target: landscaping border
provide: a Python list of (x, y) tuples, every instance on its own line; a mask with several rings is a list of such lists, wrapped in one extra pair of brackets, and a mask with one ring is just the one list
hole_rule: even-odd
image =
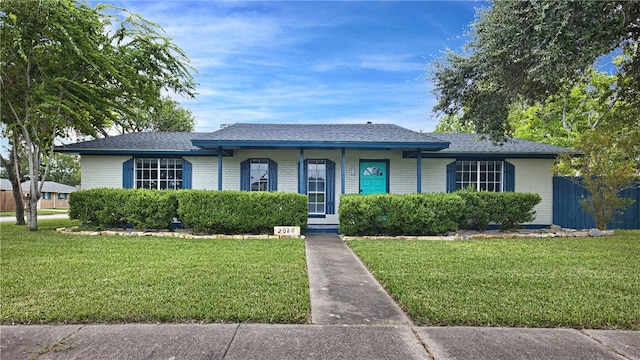
[(60, 228), (56, 229), (57, 233), (72, 235), (95, 236), (115, 236), (148, 237), (164, 237), (184, 239), (233, 239), (237, 240), (258, 239), (305, 239), (304, 235), (297, 236), (293, 235), (279, 235), (257, 234), (229, 235), (225, 234), (203, 235), (192, 234), (187, 232), (171, 231), (145, 231), (125, 230), (119, 231), (113, 230), (91, 231), (80, 231), (78, 227), (73, 227), (69, 228)]

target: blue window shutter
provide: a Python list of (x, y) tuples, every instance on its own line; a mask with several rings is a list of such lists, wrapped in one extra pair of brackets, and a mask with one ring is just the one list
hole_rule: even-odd
[(446, 168), (446, 192), (452, 192), (456, 191), (456, 169), (457, 171), (456, 161), (453, 162), (448, 164)]
[(183, 159), (182, 162), (182, 188), (185, 189), (191, 189), (192, 187), (192, 164), (188, 161)]
[(269, 160), (268, 165), (268, 191), (277, 191), (277, 164), (275, 161)]
[(504, 191), (514, 192), (515, 190), (515, 166), (512, 164), (508, 162), (504, 161)]
[[(307, 194), (308, 171), (308, 160), (304, 160), (303, 169), (303, 175), (304, 181), (302, 184), (299, 183), (298, 186), (298, 193), (303, 194)], [(303, 188), (301, 190), (301, 184)], [(299, 162), (298, 164), (298, 169), (299, 167)]]
[(240, 186), (241, 186), (240, 190), (245, 191), (250, 191), (250, 185), (251, 187), (250, 181), (251, 161), (252, 160), (248, 159), (240, 163)]
[(123, 188), (125, 188), (129, 189), (134, 187), (133, 180), (134, 182), (134, 160), (133, 158), (128, 160), (123, 163), (123, 168), (122, 175), (123, 173), (122, 184)]
[(326, 214), (335, 214), (335, 192), (336, 184), (335, 186), (336, 181), (335, 168), (336, 168), (335, 163), (329, 160), (326, 160)]

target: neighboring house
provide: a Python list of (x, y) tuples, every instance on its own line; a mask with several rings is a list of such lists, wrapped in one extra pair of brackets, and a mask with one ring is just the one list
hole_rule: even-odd
[(531, 226), (546, 226), (552, 224), (553, 212), (552, 166), (556, 155), (573, 150), (516, 139), (499, 147), (488, 141), (480, 141), (475, 134), (423, 134), (394, 125), (369, 123), (314, 125), (292, 124), (235, 124), (210, 133), (133, 133), (56, 147), (57, 152), (81, 154), (83, 189), (101, 187), (118, 188), (192, 189), (295, 192), (308, 195), (309, 227), (311, 231), (333, 231), (337, 229), (340, 194), (451, 192), (464, 187), (473, 186), (480, 190), (534, 192), (541, 195), (543, 201), (536, 207), (537, 215)]
[[(38, 203), (38, 209), (68, 208), (69, 206), (68, 201), (70, 193), (78, 190), (75, 187), (50, 181), (45, 181), (42, 188), (41, 197)], [(25, 196), (30, 192), (30, 180), (22, 183), (21, 187)]]

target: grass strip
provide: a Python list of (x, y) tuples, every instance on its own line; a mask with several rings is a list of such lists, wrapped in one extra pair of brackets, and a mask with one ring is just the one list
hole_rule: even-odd
[(152, 237), (66, 236), (53, 232), (56, 227), (69, 226), (73, 223), (67, 220), (42, 220), (38, 232), (27, 232), (25, 228), (3, 223), (1, 228), (0, 267), (0, 310), (3, 324), (163, 322), (236, 322), (307, 323), (310, 310), (304, 241), (297, 239), (263, 240), (192, 240)]
[(614, 237), (551, 239), (510, 239), (467, 241), (353, 241), (347, 242), (385, 287), (402, 305), (418, 325), (432, 325), (601, 328), (640, 329), (640, 231), (618, 231)]

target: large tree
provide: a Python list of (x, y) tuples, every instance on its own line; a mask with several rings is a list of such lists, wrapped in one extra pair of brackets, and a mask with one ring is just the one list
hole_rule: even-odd
[[(27, 204), (29, 230), (37, 230), (37, 202), (40, 197), (43, 181), (46, 179), (55, 139), (72, 132), (93, 136), (114, 125), (123, 115), (131, 116), (142, 109), (153, 109), (161, 106), (163, 89), (193, 97), (195, 86), (186, 54), (169, 39), (158, 26), (124, 10), (100, 5), (92, 9), (86, 2), (70, 0), (43, 0), (37, 1), (3, 0), (0, 4), (0, 62), (1, 120), (6, 126), (6, 135), (13, 144), (24, 143), (31, 182)], [(44, 171), (39, 170), (41, 162), (45, 164)]]
[(501, 139), (512, 130), (508, 117), (510, 107), (523, 101), (530, 105), (539, 102), (543, 102), (553, 95), (565, 96), (577, 83), (582, 82), (589, 71), (600, 60), (616, 51), (622, 54), (621, 62), (611, 69), (618, 77), (611, 90), (621, 99), (640, 108), (640, 63), (638, 44), (640, 37), (640, 0), (610, 1), (579, 1), (496, 1), (489, 7), (480, 11), (471, 29), (471, 39), (463, 53), (449, 51), (445, 57), (434, 62), (431, 76), (438, 102), (434, 110), (449, 114), (461, 114), (464, 123), (473, 123), (477, 132), (489, 134), (495, 139)]
[[(509, 109), (509, 120), (515, 137), (555, 145), (579, 149), (583, 152), (582, 156), (575, 157), (566, 154), (557, 162), (556, 171), (561, 174), (571, 176), (579, 184), (587, 189), (591, 195), (582, 200), (582, 206), (593, 217), (597, 227), (603, 229), (610, 223), (616, 213), (625, 209), (633, 200), (618, 197), (623, 190), (637, 185), (637, 171), (640, 167), (640, 116), (636, 108), (623, 101), (619, 100), (611, 89), (616, 80), (615, 76), (600, 72), (590, 71), (587, 80), (574, 86), (565, 96), (551, 96), (543, 102), (529, 106), (523, 103), (516, 104)], [(449, 116), (442, 119), (435, 129), (456, 130), (469, 124), (462, 123), (462, 116)]]

